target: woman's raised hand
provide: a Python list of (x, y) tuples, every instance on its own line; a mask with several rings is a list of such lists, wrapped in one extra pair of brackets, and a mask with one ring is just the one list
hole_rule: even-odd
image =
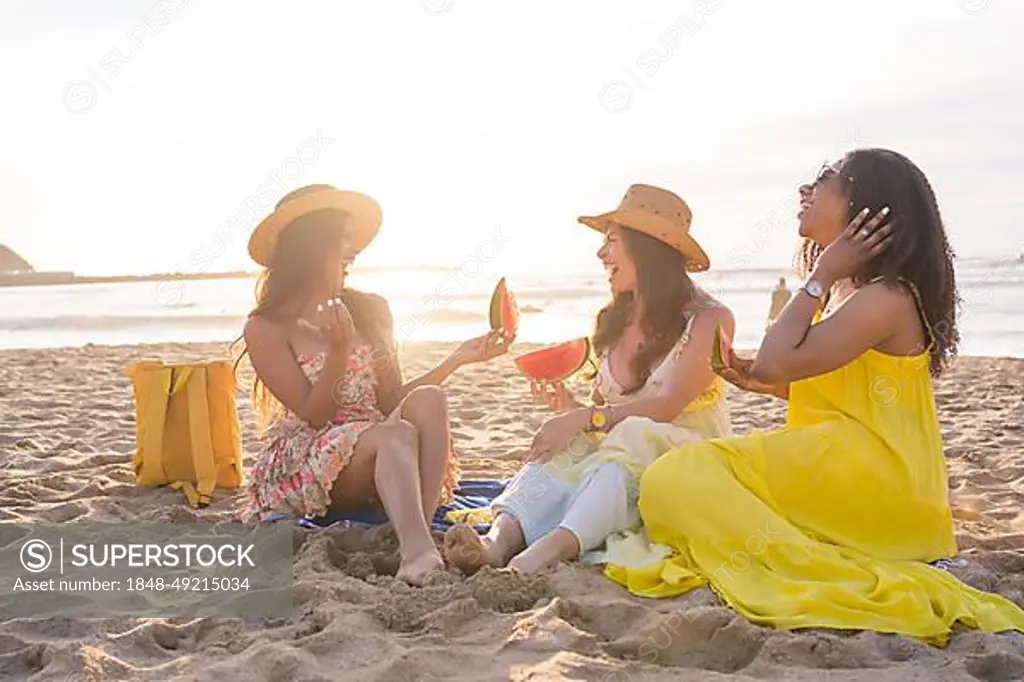
[(841, 235), (824, 250), (815, 265), (815, 274), (830, 283), (855, 275), (868, 263), (885, 250), (891, 242), (894, 224), (890, 217), (890, 209), (886, 206), (869, 218), (870, 210), (866, 208), (853, 218)]
[(454, 351), (451, 358), (457, 365), (461, 366), (490, 360), (507, 352), (510, 341), (499, 331), (492, 331), (486, 334), (472, 338), (464, 342)]
[(354, 323), (349, 311), (340, 298), (333, 298), (318, 306), (318, 326), (321, 336), (332, 350), (347, 350), (355, 335)]
[(531, 380), (530, 385), (532, 395), (536, 401), (547, 405), (550, 409), (561, 412), (583, 406), (565, 385), (563, 381), (549, 382)]

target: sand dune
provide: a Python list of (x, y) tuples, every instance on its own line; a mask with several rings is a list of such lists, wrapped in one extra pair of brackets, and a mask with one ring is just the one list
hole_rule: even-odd
[[(529, 578), (488, 570), (467, 580), (452, 574), (437, 576), (425, 589), (414, 589), (394, 580), (396, 543), (389, 527), (358, 527), (314, 532), (297, 529), (293, 618), (253, 623), (227, 619), (0, 619), (0, 679), (81, 681), (120, 680), (312, 681), (317, 680), (652, 680), (1011, 680), (1024, 678), (1024, 636), (958, 629), (944, 650), (902, 636), (819, 630), (784, 632), (755, 627), (726, 608), (705, 588), (671, 601), (634, 598), (590, 568), (565, 566), (547, 576)], [(234, 521), (242, 503), (238, 496), (223, 492), (209, 509), (190, 511), (176, 491), (136, 487), (129, 465), (134, 446), (134, 407), (124, 366), (137, 357), (205, 357), (225, 353), (223, 345), (158, 345), (0, 352), (0, 520), (8, 522)], [(937, 391), (955, 501), (961, 560), (951, 569), (972, 585), (1001, 593), (1024, 606), (1024, 360), (965, 358), (939, 383)], [(449, 382), (455, 437), (467, 476), (510, 475), (544, 412), (532, 404), (527, 387), (506, 357), (488, 366), (469, 369)], [(732, 395), (733, 420), (738, 432), (781, 425), (784, 404), (764, 397)], [(402, 351), (408, 375), (443, 357), (447, 345), (409, 345)], [(253, 414), (244, 396), (241, 407), (247, 463), (259, 449)]]

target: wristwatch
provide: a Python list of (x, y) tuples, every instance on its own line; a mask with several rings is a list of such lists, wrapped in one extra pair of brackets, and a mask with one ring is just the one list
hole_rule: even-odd
[(803, 291), (813, 298), (817, 299), (819, 302), (823, 302), (825, 293), (824, 287), (818, 282), (814, 280), (808, 280), (802, 288)]
[(610, 424), (610, 407), (591, 407), (589, 417), (588, 430), (594, 432), (603, 432), (607, 430)]

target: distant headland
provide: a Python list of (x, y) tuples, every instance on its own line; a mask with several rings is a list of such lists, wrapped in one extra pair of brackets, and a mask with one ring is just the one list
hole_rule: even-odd
[(243, 278), (255, 276), (256, 273), (241, 271), (206, 273), (159, 273), (143, 275), (111, 276), (79, 276), (69, 271), (38, 271), (26, 260), (10, 248), (0, 243), (0, 287), (81, 284), (126, 282), (136, 282)]
[(0, 244), (0, 275), (11, 273), (30, 273), (34, 272), (34, 268), (23, 258), (7, 246)]

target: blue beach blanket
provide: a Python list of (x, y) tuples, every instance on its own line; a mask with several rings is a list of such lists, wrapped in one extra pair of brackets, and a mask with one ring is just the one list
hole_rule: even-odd
[[(485, 508), (503, 491), (508, 481), (492, 479), (474, 479), (470, 478), (461, 480), (451, 503), (440, 506), (435, 514), (432, 524), (433, 530), (443, 532), (454, 524), (445, 517), (450, 512), (456, 510)], [(307, 528), (325, 528), (337, 525), (362, 524), (373, 525), (387, 523), (387, 518), (382, 508), (365, 508), (343, 513), (326, 515), (322, 517), (300, 518), (285, 514), (271, 515), (265, 522), (276, 522), (284, 520), (293, 520), (297, 525)], [(475, 529), (482, 534), (489, 530), (489, 525), (475, 525)]]

